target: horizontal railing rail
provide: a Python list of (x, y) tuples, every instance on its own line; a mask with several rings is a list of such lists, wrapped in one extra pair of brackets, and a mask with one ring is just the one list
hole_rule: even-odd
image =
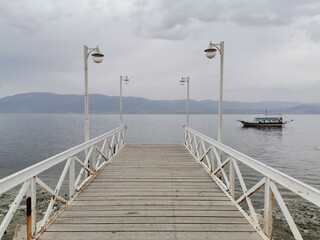
[[(110, 161), (113, 157), (125, 144), (125, 134), (126, 128), (124, 125), (91, 140), (49, 158), (18, 172), (0, 180), (0, 195), (18, 186), (22, 185), (16, 197), (1, 223), (0, 228), (0, 240), (5, 232), (20, 204), (24, 196), (26, 196), (27, 228), (27, 239), (30, 239), (43, 230), (48, 222), (54, 217), (53, 211), (53, 207), (56, 201), (62, 203), (61, 209), (72, 201), (76, 193), (81, 190), (84, 185), (94, 177), (96, 173)], [(63, 162), (66, 162), (61, 175), (54, 190), (39, 178), (39, 174)], [(49, 194), (51, 198), (39, 228), (37, 230), (36, 208), (37, 190), (37, 186)], [(69, 199), (65, 199), (60, 192), (62, 186), (66, 178), (69, 171)], [(76, 176), (76, 163), (80, 166), (78, 174)]]
[[(288, 224), (295, 239), (303, 239), (283, 199), (277, 186), (278, 184), (319, 207), (320, 207), (320, 191), (275, 169), (264, 164), (221, 143), (216, 141), (197, 131), (189, 127), (185, 127), (185, 146), (195, 158), (199, 161), (230, 199), (245, 216), (263, 238), (272, 239), (273, 225), (274, 199), (276, 200)], [(239, 167), (237, 163), (241, 163), (262, 175), (262, 179), (249, 189), (248, 189)], [(255, 192), (264, 187), (264, 218), (263, 223), (259, 222), (256, 212), (252, 203), (251, 197)], [(235, 186), (236, 176), (239, 183), (239, 189), (242, 194), (237, 199), (235, 196)], [(249, 217), (239, 204), (246, 201), (250, 213)]]

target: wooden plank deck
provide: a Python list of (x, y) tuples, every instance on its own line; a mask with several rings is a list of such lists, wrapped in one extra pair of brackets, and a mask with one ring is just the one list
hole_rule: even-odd
[(126, 144), (119, 154), (100, 173), (48, 229), (39, 239), (93, 239), (126, 240), (130, 239), (151, 240), (181, 239), (185, 240), (194, 239), (219, 239), (256, 240), (261, 238), (236, 208), (227, 198), (182, 144)]

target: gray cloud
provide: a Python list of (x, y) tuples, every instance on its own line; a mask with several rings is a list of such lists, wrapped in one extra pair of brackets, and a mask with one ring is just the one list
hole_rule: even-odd
[[(146, 97), (154, 99), (163, 99), (185, 98), (185, 90), (177, 84), (180, 77), (189, 75), (192, 82), (191, 97), (197, 99), (218, 99), (219, 57), (209, 60), (204, 56), (203, 49), (207, 47), (209, 41), (225, 41), (225, 97), (229, 100), (261, 100), (291, 98), (298, 97), (297, 101), (319, 101), (320, 81), (318, 64), (320, 56), (319, 15), (320, 3), (316, 0), (281, 0), (256, 1), (242, 0), (227, 1), (223, 0), (169, 0), (78, 0), (62, 1), (40, 0), (1, 0), (0, 5), (0, 26), (2, 30), (0, 56), (0, 95), (4, 96), (27, 91), (50, 91), (60, 93), (83, 93), (83, 44), (94, 48), (97, 44), (105, 55), (104, 62), (98, 65), (89, 60), (89, 92), (115, 95), (119, 94), (119, 74), (128, 75), (132, 81), (125, 91), (127, 95)], [(283, 93), (289, 88), (292, 95)], [(313, 87), (303, 88), (307, 85)]]
[(272, 26), (291, 25), (300, 18), (318, 16), (320, 11), (320, 3), (314, 0), (300, 1), (285, 0), (280, 2), (276, 0), (264, 1), (243, 1), (201, 0), (195, 2), (191, 0), (178, 0), (140, 1), (136, 1), (131, 12), (130, 20), (135, 27), (137, 35), (154, 38), (173, 39), (180, 40), (193, 34), (192, 25), (196, 22), (209, 23), (218, 22), (222, 23), (229, 22), (243, 26)]
[(320, 40), (320, 18), (319, 16), (319, 20), (313, 20), (309, 22), (309, 23), (302, 26), (301, 25), (301, 29), (305, 30), (309, 37), (313, 40), (317, 42), (319, 42)]
[[(0, 8), (0, 20), (2, 24), (15, 29), (22, 32), (26, 34), (32, 34), (36, 32), (40, 25), (37, 21), (30, 16), (32, 14), (25, 14), (25, 11), (28, 11), (24, 6), (18, 7), (15, 5), (13, 1), (11, 2), (7, 2), (8, 5), (4, 6), (5, 2), (0, 3), (1, 7)], [(23, 15), (22, 13), (21, 11), (23, 11)]]
[(188, 0), (180, 1), (163, 0), (159, 1), (138, 1), (131, 13), (130, 22), (133, 22), (135, 26), (136, 32), (139, 36), (145, 36), (153, 38), (173, 39), (179, 40), (192, 35), (193, 25), (198, 22), (212, 22), (218, 20), (222, 15), (222, 8), (218, 1), (206, 0), (196, 3), (194, 1)]

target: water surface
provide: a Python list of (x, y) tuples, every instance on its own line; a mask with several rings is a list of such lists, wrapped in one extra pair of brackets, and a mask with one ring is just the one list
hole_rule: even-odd
[[(314, 187), (320, 189), (319, 173), (320, 169), (320, 115), (294, 115), (282, 116), (285, 120), (294, 119), (294, 121), (288, 124), (283, 129), (275, 128), (256, 129), (252, 128), (243, 128), (241, 123), (235, 120), (240, 119), (251, 120), (255, 115), (224, 115), (222, 135), (223, 143), (239, 151)], [(75, 146), (84, 142), (84, 118), (82, 114), (0, 114), (0, 179)], [(183, 128), (186, 119), (185, 115), (124, 115), (124, 121), (128, 128), (126, 141), (132, 143), (183, 143), (184, 139)], [(307, 207), (304, 202), (291, 192), (281, 190), (287, 204), (304, 236), (304, 239), (320, 239), (320, 211), (309, 205)], [(90, 114), (90, 138), (94, 138), (119, 126), (119, 115), (100, 115)], [(190, 126), (196, 130), (215, 139), (217, 138), (217, 131), (218, 115), (190, 115)], [(285, 221), (279, 210), (275, 210), (275, 226), (282, 226), (275, 229), (275, 239), (292, 239), (288, 233), (288, 229), (283, 225)], [(39, 177), (54, 188), (61, 173), (63, 165), (60, 165)], [(248, 187), (252, 186), (260, 180), (262, 176), (239, 164)], [(4, 239), (10, 239), (16, 225), (25, 219), (24, 207), (21, 206)], [(0, 221), (1, 221), (15, 195), (2, 194), (0, 204)], [(257, 198), (253, 200), (258, 212), (263, 212), (263, 190), (253, 195)], [(41, 195), (37, 201), (40, 205), (45, 203)], [(38, 207), (39, 215), (44, 211), (44, 207)], [(242, 194), (238, 189), (238, 194)]]
[[(243, 128), (241, 123), (235, 120), (240, 119), (253, 119), (255, 115), (224, 115), (222, 135), (223, 143), (258, 160), (310, 185), (320, 189), (319, 173), (320, 167), (320, 115), (293, 115), (283, 116), (284, 120), (293, 119), (295, 120), (283, 128), (267, 129)], [(68, 149), (83, 142), (84, 136), (84, 118), (82, 114), (0, 114), (0, 133), (1, 137), (0, 148), (0, 179), (15, 172)], [(127, 142), (136, 143), (183, 143), (183, 126), (185, 122), (185, 115), (162, 115), (124, 115), (124, 122), (128, 126), (127, 135)], [(90, 114), (90, 138), (98, 136), (119, 126), (119, 115), (106, 115)], [(196, 130), (216, 139), (218, 115), (190, 115), (190, 126)]]

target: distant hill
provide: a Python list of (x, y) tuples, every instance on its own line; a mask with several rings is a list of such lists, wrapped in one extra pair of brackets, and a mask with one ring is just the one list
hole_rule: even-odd
[[(0, 113), (84, 113), (84, 95), (62, 94), (46, 93), (42, 93), (27, 93), (6, 97), (0, 99)], [(299, 113), (308, 114), (320, 114), (320, 104), (304, 104), (297, 102), (247, 102), (223, 101), (223, 109), (224, 113), (236, 114), (251, 113), (264, 114), (266, 108), (269, 114)], [(123, 109), (125, 113), (130, 114), (178, 114), (186, 112), (186, 100), (152, 100), (136, 97), (123, 97)], [(89, 94), (89, 111), (92, 113), (119, 113), (119, 96), (109, 96), (97, 94)], [(190, 113), (204, 114), (205, 113), (218, 113), (218, 101), (208, 100), (200, 101), (190, 100)]]

